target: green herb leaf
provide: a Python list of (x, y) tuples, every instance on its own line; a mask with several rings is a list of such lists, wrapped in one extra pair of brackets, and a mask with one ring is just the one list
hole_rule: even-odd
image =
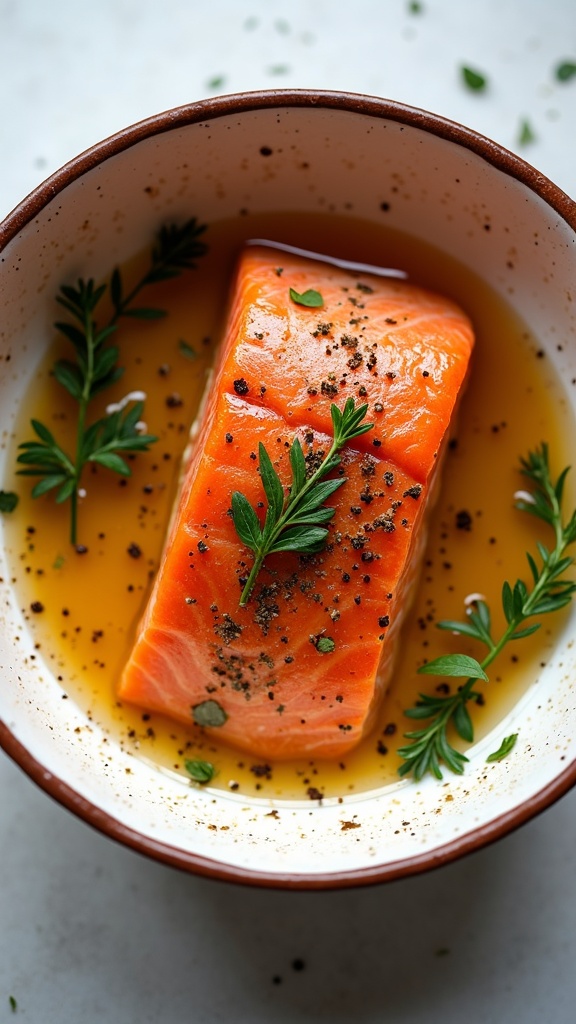
[(197, 353), (193, 346), (191, 345), (183, 339), (180, 339), (178, 343), (179, 350), (182, 355), (186, 358), (191, 361), (195, 360), (197, 357)]
[(0, 490), (0, 513), (9, 513), (15, 510), (18, 504), (19, 498), (15, 492), (9, 492)]
[(353, 399), (348, 399), (342, 411), (334, 404), (330, 407), (334, 428), (334, 438), (328, 454), (310, 477), (306, 478), (306, 464), (298, 438), (294, 439), (290, 449), (291, 483), (286, 491), (263, 444), (259, 446), (260, 457), (259, 466), (262, 483), (268, 502), (263, 529), (255, 511), (241, 492), (232, 493), (232, 519), (240, 540), (254, 552), (255, 560), (240, 597), (240, 606), (246, 606), (265, 557), (274, 552), (291, 551), (303, 554), (314, 554), (324, 549), (328, 531), (321, 524), (329, 522), (336, 509), (324, 506), (324, 502), (345, 482), (344, 478), (321, 480), (325, 476), (339, 465), (340, 461), (337, 451), (351, 439), (371, 429), (373, 425), (360, 423), (369, 408), (366, 404), (356, 409)]
[(474, 734), (473, 725), (467, 707), (464, 703), (458, 703), (455, 709), (453, 717), (453, 724), (459, 736), (467, 742), (473, 742)]
[(299, 439), (296, 437), (290, 448), (290, 459), (292, 474), (292, 482), (290, 490), (290, 494), (296, 496), (300, 493), (304, 485), (306, 477), (306, 463)]
[(208, 89), (213, 90), (218, 90), (224, 85), (225, 81), (225, 77), (222, 75), (215, 75), (207, 81), (206, 85)]
[(323, 654), (331, 653), (335, 650), (336, 646), (335, 641), (331, 637), (325, 636), (320, 636), (315, 644), (317, 651)]
[(184, 766), (193, 781), (203, 785), (211, 781), (217, 773), (215, 766), (211, 762), (200, 760), (185, 760)]
[[(523, 639), (536, 631), (541, 623), (526, 620), (562, 609), (570, 603), (576, 591), (576, 581), (560, 577), (574, 565), (575, 559), (565, 554), (567, 547), (576, 541), (576, 511), (565, 521), (561, 506), (568, 469), (564, 469), (555, 482), (551, 478), (547, 445), (543, 444), (520, 460), (520, 472), (534, 485), (529, 494), (516, 501), (516, 507), (535, 516), (552, 529), (556, 544), (551, 551), (539, 540), (536, 545), (542, 565), (531, 554), (527, 554), (532, 580), (531, 590), (521, 578), (512, 585), (506, 580), (502, 588), (502, 605), (507, 624), (499, 639), (493, 638), (490, 611), (485, 601), (479, 599), (469, 609), (464, 622), (444, 621), (438, 623), (439, 628), (471, 638), (487, 647), (487, 653), (481, 663), (466, 655), (454, 654), (438, 658), (418, 670), (424, 674), (466, 677), (466, 681), (454, 694), (440, 697), (421, 694), (415, 706), (405, 711), (407, 718), (427, 722), (423, 728), (404, 734), (409, 743), (397, 751), (404, 761), (399, 770), (401, 777), (411, 773), (417, 781), (429, 772), (437, 778), (442, 778), (441, 763), (457, 775), (462, 773), (466, 759), (448, 740), (448, 730), (451, 725), (465, 742), (473, 742), (473, 729), (467, 706), (472, 701), (478, 701), (481, 695), (473, 688), (476, 680), (488, 680), (485, 670), (509, 642)], [(499, 760), (511, 750), (516, 740), (516, 735), (505, 738), (501, 748), (487, 760)]]
[(10, 994), (9, 999), (9, 1003), (11, 1011), (11, 1012), (16, 1013), (17, 1011), (17, 1002), (14, 996)]
[(438, 658), (421, 666), (418, 670), (418, 674), (424, 674), (439, 675), (451, 677), (466, 677), (480, 679), (487, 681), (488, 677), (477, 660), (466, 655), (456, 654), (450, 654)]
[(227, 714), (220, 704), (216, 700), (209, 699), (192, 707), (192, 716), (195, 723), (203, 727), (220, 727), (224, 725), (228, 718)]
[(487, 79), (485, 75), (477, 71), (466, 66), (462, 66), (460, 70), (463, 81), (467, 88), (473, 91), (480, 92), (485, 90), (487, 86)]
[(323, 306), (323, 297), (319, 292), (313, 289), (309, 289), (302, 293), (298, 293), (295, 289), (291, 288), (289, 290), (290, 299), (297, 304), (307, 307), (314, 308), (319, 308)]
[(535, 141), (536, 141), (536, 136), (528, 119), (524, 118), (521, 122), (518, 138), (518, 145), (527, 145)]
[(264, 445), (260, 441), (259, 448), (259, 465), (262, 482), (267, 499), (270, 515), (275, 522), (280, 518), (284, 503), (284, 491), (282, 484), (269, 456)]
[(559, 63), (555, 69), (555, 76), (558, 81), (564, 83), (576, 76), (576, 61), (567, 60)]
[(125, 309), (122, 315), (136, 319), (151, 320), (163, 318), (166, 314), (166, 311), (161, 309), (150, 307), (137, 307), (130, 309)]
[[(162, 227), (152, 251), (149, 269), (130, 291), (126, 292), (119, 269), (113, 271), (109, 283), (96, 286), (93, 280), (79, 279), (76, 285), (62, 285), (56, 301), (67, 311), (73, 322), (58, 322), (55, 326), (73, 347), (75, 360), (59, 359), (53, 367), (54, 377), (78, 404), (77, 429), (75, 452), (69, 455), (60, 447), (51, 431), (41, 422), (32, 419), (32, 427), (39, 441), (26, 441), (19, 445), (18, 463), (25, 467), (18, 470), (19, 475), (40, 477), (32, 492), (35, 499), (55, 489), (57, 503), (71, 500), (70, 539), (73, 545), (77, 540), (78, 492), (84, 468), (90, 461), (123, 476), (130, 476), (130, 467), (120, 453), (143, 453), (157, 440), (156, 436), (141, 433), (138, 428), (143, 412), (142, 402), (131, 403), (125, 410), (112, 413), (88, 425), (89, 405), (93, 398), (120, 379), (124, 370), (118, 365), (119, 351), (115, 345), (107, 344), (121, 317), (129, 317), (150, 320), (165, 316), (165, 311), (151, 307), (134, 305), (134, 300), (144, 287), (171, 278), (196, 265), (195, 260), (206, 252), (206, 245), (199, 239), (206, 227), (191, 219), (181, 226), (171, 225)], [(108, 323), (99, 328), (95, 320), (96, 309), (108, 289), (114, 311)]]
[(486, 759), (486, 763), (498, 762), (507, 757), (517, 743), (518, 733), (514, 733), (504, 738), (499, 748), (488, 756)]
[(235, 491), (232, 495), (232, 508), (234, 524), (238, 535), (244, 544), (254, 550), (259, 546), (262, 541), (262, 533), (259, 521), (256, 513), (244, 495), (240, 492)]

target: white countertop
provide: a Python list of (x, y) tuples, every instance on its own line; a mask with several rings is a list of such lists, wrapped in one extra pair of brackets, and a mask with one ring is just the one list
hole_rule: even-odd
[[(291, 893), (242, 888), (181, 874), (115, 845), (51, 802), (0, 752), (0, 1024), (19, 1019), (37, 1024), (171, 1024), (353, 1022), (364, 1024), (508, 1024), (571, 1024), (576, 1018), (576, 829), (576, 792), (500, 843), (433, 873), (369, 889), (330, 893)], [(0, 0), (0, 217), (57, 167), (92, 143), (152, 113), (212, 94), (248, 89), (313, 86), (382, 95), (432, 110), (476, 129), (522, 155), (572, 196), (576, 196), (576, 79), (559, 83), (553, 73), (560, 60), (576, 60), (576, 7), (573, 0), (422, 0), (417, 14), (407, 0), (356, 0), (353, 7), (330, 0), (212, 0), (92, 0)], [(486, 74), (489, 86), (483, 93), (468, 92), (459, 80), (462, 63)], [(522, 121), (528, 120), (535, 141), (520, 144)]]

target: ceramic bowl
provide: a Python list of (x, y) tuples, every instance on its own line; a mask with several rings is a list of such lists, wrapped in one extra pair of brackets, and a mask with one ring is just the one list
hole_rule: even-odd
[[(0, 420), (3, 442), (0, 452), (0, 473), (5, 474), (7, 444), (21, 400), (50, 337), (54, 310), (51, 301), (61, 282), (83, 273), (87, 259), (96, 278), (145, 247), (159, 223), (200, 212), (207, 223), (242, 211), (334, 211), (390, 226), (438, 247), (478, 274), (524, 318), (566, 384), (566, 401), (575, 404), (576, 350), (576, 206), (565, 194), (523, 161), (470, 130), (432, 114), (382, 99), (334, 93), (276, 91), (218, 98), (175, 109), (128, 128), (79, 156), (38, 188), (0, 226)], [(576, 779), (576, 619), (568, 617), (535, 690), (529, 688), (497, 733), (519, 732), (521, 739), (508, 761), (488, 767), (484, 759), (495, 738), (491, 737), (473, 747), (464, 776), (399, 783), (357, 798), (348, 809), (335, 801), (287, 805), (271, 816), (268, 803), (196, 789), (113, 746), (96, 721), (85, 731), (86, 717), (73, 700), (62, 701), (61, 684), (38, 655), (11, 583), (10, 560), (0, 545), (0, 742), (8, 754), (50, 795), (105, 834), (163, 862), (207, 875), (259, 885), (304, 888), (343, 887), (396, 878), (444, 863), (501, 836), (539, 812), (571, 787)], [(352, 811), (357, 829), (342, 828)]]

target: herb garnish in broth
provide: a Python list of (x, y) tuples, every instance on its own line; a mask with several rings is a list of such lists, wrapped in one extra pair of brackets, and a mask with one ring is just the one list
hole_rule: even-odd
[[(132, 289), (125, 295), (121, 271), (116, 267), (111, 276), (110, 283), (96, 286), (93, 279), (79, 279), (76, 286), (62, 285), (57, 300), (73, 320), (58, 323), (54, 326), (73, 346), (76, 360), (58, 359), (53, 368), (53, 376), (78, 404), (75, 454), (65, 451), (45, 424), (36, 419), (30, 421), (37, 439), (19, 444), (18, 463), (26, 467), (17, 471), (20, 475), (40, 478), (32, 490), (32, 496), (36, 498), (56, 489), (56, 503), (70, 502), (70, 543), (77, 544), (78, 496), (83, 473), (90, 462), (127, 478), (132, 473), (124, 455), (146, 451), (158, 438), (146, 433), (142, 420), (145, 396), (140, 392), (131, 392), (120, 402), (108, 407), (104, 416), (87, 424), (90, 401), (121, 378), (124, 371), (118, 364), (119, 348), (107, 343), (122, 317), (150, 320), (165, 316), (165, 310), (153, 307), (135, 306), (134, 301), (144, 287), (178, 276), (182, 271), (196, 267), (195, 260), (207, 251), (206, 244), (198, 238), (206, 229), (193, 218), (182, 226), (171, 225), (162, 227), (152, 251), (149, 268)], [(107, 291), (114, 310), (103, 327), (98, 327), (94, 315)]]
[[(540, 628), (540, 623), (524, 624), (528, 619), (560, 610), (570, 603), (576, 589), (576, 581), (560, 577), (574, 564), (575, 559), (565, 555), (566, 548), (576, 541), (576, 509), (565, 524), (562, 513), (562, 496), (569, 467), (564, 469), (555, 483), (551, 479), (547, 444), (543, 445), (520, 460), (521, 472), (535, 485), (532, 491), (520, 491), (515, 494), (517, 508), (533, 515), (547, 524), (554, 531), (555, 545), (551, 551), (542, 542), (537, 542), (540, 567), (530, 553), (526, 554), (533, 582), (531, 591), (521, 578), (512, 586), (505, 580), (502, 590), (502, 604), (507, 626), (498, 641), (492, 637), (490, 611), (487, 603), (479, 598), (470, 603), (466, 621), (441, 621), (436, 624), (441, 629), (474, 639), (489, 649), (482, 662), (462, 654), (447, 654), (421, 666), (420, 673), (468, 680), (454, 694), (445, 696), (420, 695), (415, 706), (405, 711), (407, 718), (429, 721), (423, 729), (405, 733), (410, 743), (397, 751), (404, 760), (398, 771), (401, 776), (411, 773), (417, 781), (427, 773), (442, 779), (441, 762), (455, 774), (462, 774), (467, 757), (452, 746), (447, 736), (448, 725), (452, 725), (459, 737), (470, 744), (475, 737), (467, 703), (480, 700), (481, 694), (475, 687), (477, 680), (489, 681), (485, 670), (501, 652), (508, 642), (528, 637)], [(512, 737), (508, 737), (507, 747), (502, 757), (512, 749)]]

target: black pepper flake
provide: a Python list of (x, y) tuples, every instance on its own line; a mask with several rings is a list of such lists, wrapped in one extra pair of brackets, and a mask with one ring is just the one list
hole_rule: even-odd
[(165, 403), (168, 408), (177, 408), (183, 405), (183, 400), (178, 393), (174, 392), (166, 397)]
[(233, 436), (231, 433), (227, 432), (225, 435), (225, 439), (226, 443), (232, 443), (233, 441)]
[(374, 439), (372, 442), (373, 446), (377, 447), (381, 447), (382, 443), (382, 441), (378, 439)]
[(132, 558), (137, 559), (141, 557), (142, 551), (138, 544), (132, 542), (127, 549), (127, 552)]
[(425, 370), (422, 372), (422, 376), (425, 378), (429, 377), (430, 376), (429, 371)]
[(346, 583), (350, 581), (351, 577), (349, 573), (345, 572), (342, 575), (342, 581)]
[(354, 602), (356, 605), (360, 605), (361, 603), (361, 597), (360, 595), (356, 595), (354, 598)]
[(412, 486), (403, 492), (403, 497), (410, 497), (416, 500), (420, 497), (422, 490), (422, 486), (418, 484)]
[(468, 531), (472, 529), (473, 522), (471, 514), (466, 510), (460, 510), (455, 517), (456, 528), (461, 530)]
[(76, 544), (75, 547), (76, 552), (81, 555), (88, 553), (88, 547), (82, 544)]
[(378, 622), (379, 626), (382, 628), (388, 627), (389, 623), (389, 618), (388, 614), (383, 616), (379, 617)]
[(384, 735), (388, 736), (393, 735), (397, 732), (397, 725), (391, 722), (386, 725), (383, 731)]
[(361, 559), (364, 562), (372, 562), (374, 559), (374, 555), (372, 551), (368, 550), (362, 552)]
[[(242, 627), (238, 624), (226, 613), (223, 615), (223, 621), (214, 625), (214, 633), (221, 638), (225, 644), (230, 644), (242, 634)], [(212, 611), (217, 610), (215, 605), (211, 606)]]
[(39, 601), (35, 601), (31, 603), (30, 608), (33, 613), (38, 614), (44, 612), (44, 605)]
[(208, 546), (204, 541), (200, 540), (197, 544), (197, 548), (200, 553), (204, 553), (209, 550)]
[(244, 395), (249, 393), (249, 387), (247, 382), (243, 377), (238, 379), (234, 380), (233, 384), (234, 390), (238, 395)]
[[(324, 795), (320, 790), (315, 787), (310, 786), (307, 790), (307, 794), (311, 800), (316, 800), (321, 801)], [(302, 970), (304, 966), (303, 961), (297, 961), (299, 960), (293, 962), (293, 970)], [(296, 964), (300, 965), (302, 966), (296, 966)]]
[(377, 744), (377, 752), (381, 755), (385, 755), (388, 753), (388, 749), (384, 743), (380, 740), (379, 740)]
[(330, 334), (333, 325), (332, 321), (328, 323), (318, 323), (316, 330), (312, 333), (314, 338), (320, 336), (324, 337)]

